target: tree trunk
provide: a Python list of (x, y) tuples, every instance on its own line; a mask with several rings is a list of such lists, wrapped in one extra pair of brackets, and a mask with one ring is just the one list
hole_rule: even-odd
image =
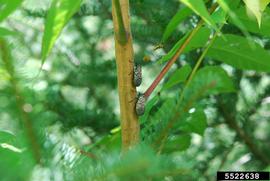
[(130, 29), (129, 4), (129, 0), (112, 0), (112, 11), (114, 28), (115, 38), (115, 49), (117, 69), (118, 84), (118, 88), (120, 104), (121, 121), (122, 145), (122, 151), (125, 151), (139, 142), (139, 133), (140, 129), (138, 119), (138, 117), (135, 113), (136, 91), (132, 81), (133, 77), (134, 54), (133, 50), (132, 41), (132, 37)]

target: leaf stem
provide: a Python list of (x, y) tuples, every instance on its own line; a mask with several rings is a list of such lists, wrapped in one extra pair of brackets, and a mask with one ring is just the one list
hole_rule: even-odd
[[(181, 104), (184, 97), (184, 93), (186, 89), (187, 88), (194, 77), (202, 62), (211, 46), (212, 46), (219, 32), (215, 32), (215, 33), (210, 41), (205, 48), (198, 60), (195, 66), (192, 71), (191, 75), (190, 75), (188, 80), (180, 96), (180, 98), (175, 107), (176, 112), (174, 116), (170, 120), (167, 126), (164, 130), (161, 135), (158, 139), (156, 143), (158, 143), (155, 145), (160, 145), (159, 150), (158, 152), (160, 153), (164, 147), (165, 141), (169, 133), (169, 131), (173, 126), (173, 125), (177, 119), (177, 118), (179, 115), (178, 111), (177, 111), (180, 107)], [(218, 29), (221, 30), (223, 26), (224, 25), (220, 25), (222, 26)], [(190, 107), (189, 105), (188, 107)]]
[[(218, 34), (218, 32), (215, 32), (215, 33), (209, 43), (204, 50), (199, 58), (188, 79), (185, 85), (185, 87), (188, 87), (190, 83), (194, 77), (199, 68), (202, 63), (203, 60), (208, 52), (208, 51), (213, 44)], [(185, 91), (183, 91), (180, 97), (179, 103), (180, 102), (181, 102), (183, 98), (183, 92)], [(220, 27), (220, 31), (222, 29), (223, 25)]]
[[(182, 45), (175, 54), (168, 62), (164, 67), (162, 70), (156, 78), (152, 83), (149, 88), (145, 91), (144, 95), (147, 100), (148, 98), (166, 74), (172, 66), (177, 60), (178, 58), (183, 52), (192, 39), (200, 29), (203, 26), (204, 22), (203, 20), (200, 20), (196, 27), (194, 28)], [(211, 13), (215, 11), (218, 6), (218, 4), (216, 3), (210, 8), (209, 12)]]
[(163, 78), (165, 75), (176, 61), (177, 61), (178, 57), (182, 54), (184, 50), (190, 42), (194, 36), (199, 31), (203, 24), (203, 21), (200, 21), (198, 25), (196, 27), (190, 34), (185, 41), (172, 58), (164, 67), (157, 77), (156, 78), (152, 83), (149, 88), (145, 91), (144, 95), (146, 98), (147, 99), (151, 94)]

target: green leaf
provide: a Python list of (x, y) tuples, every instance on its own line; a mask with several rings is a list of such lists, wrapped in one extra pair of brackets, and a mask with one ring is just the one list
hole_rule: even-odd
[[(206, 27), (204, 27), (200, 29), (185, 48), (183, 52), (186, 53), (197, 48), (202, 47), (205, 45), (208, 40), (211, 33), (210, 29)], [(186, 39), (189, 35), (190, 32), (189, 32), (177, 42), (171, 50), (163, 57), (159, 60), (159, 63), (163, 63), (171, 59), (183, 44)]]
[(172, 107), (174, 107), (176, 103), (175, 99), (171, 98), (167, 98), (162, 104), (159, 108), (158, 106), (157, 112), (155, 112), (153, 116), (150, 117), (150, 122), (155, 124), (156, 123), (161, 122), (162, 124), (166, 122), (169, 119), (168, 114), (172, 113), (173, 112)]
[(27, 151), (19, 152), (14, 151), (11, 149), (5, 148), (7, 147), (2, 144), (1, 143), (0, 148), (0, 174), (3, 179), (7, 181), (12, 180), (28, 180), (30, 176), (32, 170), (35, 165), (35, 163), (33, 159), (32, 158), (31, 152)]
[[(226, 93), (235, 91), (234, 86), (232, 81), (225, 71), (221, 67), (215, 66), (208, 66), (210, 67), (205, 67), (201, 69), (197, 72), (192, 80), (189, 84), (184, 90), (183, 94), (183, 98), (179, 100), (180, 104), (176, 107), (180, 110), (176, 110), (180, 113), (178, 119), (183, 119), (185, 114), (188, 113), (189, 109), (192, 108), (195, 103), (204, 96), (211, 94)], [(147, 121), (148, 125), (144, 126), (142, 130), (142, 134), (145, 141), (151, 143), (157, 139), (160, 135), (167, 127), (171, 120), (171, 115), (174, 115), (176, 106), (176, 101), (173, 97), (165, 101), (162, 106), (158, 108), (156, 113), (150, 117), (150, 121)], [(202, 133), (202, 130), (195, 130), (199, 133)]]
[(186, 65), (182, 67), (181, 68), (176, 70), (171, 76), (168, 82), (167, 81), (165, 85), (164, 85), (162, 89), (164, 89), (162, 90), (168, 89), (182, 82), (186, 81), (186, 79), (187, 79), (189, 75), (192, 70), (193, 69), (189, 66), (191, 65)]
[(196, 113), (191, 114), (189, 113), (190, 109), (196, 107), (196, 103), (205, 96), (217, 94), (222, 93), (235, 92), (234, 86), (232, 81), (225, 71), (221, 67), (217, 66), (206, 66), (198, 71), (195, 75), (191, 81), (184, 90), (184, 91), (180, 100), (178, 108), (178, 112), (180, 113), (179, 120), (176, 126), (178, 128), (185, 131), (190, 132), (199, 133), (197, 134), (203, 135), (203, 133), (206, 128), (207, 123), (206, 122), (206, 117), (203, 111), (196, 111)]
[[(251, 18), (248, 16), (244, 7), (241, 7), (235, 12), (237, 16), (240, 20), (245, 26), (247, 30), (247, 31), (258, 34), (266, 36), (270, 36), (270, 30), (269, 32), (270, 26), (270, 8), (266, 8), (266, 10), (265, 10), (261, 20), (261, 26), (259, 27), (257, 22), (255, 19)], [(237, 26), (234, 21), (232, 21), (230, 22), (234, 24)]]
[(139, 117), (141, 123), (144, 123), (146, 120), (147, 122), (147, 120), (149, 116), (149, 114), (154, 105), (158, 102), (159, 98), (159, 96), (156, 96), (154, 97), (149, 101), (146, 103), (145, 110), (145, 112), (142, 117), (141, 115), (140, 118)]
[(264, 49), (258, 44), (252, 41), (253, 45), (254, 46), (251, 46), (251, 42), (245, 38), (240, 36), (232, 35), (225, 35), (225, 39), (218, 37), (215, 41), (212, 46), (209, 50), (207, 56), (216, 60), (223, 62), (240, 69), (245, 70), (254, 70), (259, 71), (270, 72), (270, 53)]
[(0, 144), (3, 143), (13, 143), (13, 142), (15, 139), (15, 135), (12, 134), (12, 133), (5, 131), (0, 130)]
[(203, 136), (204, 132), (207, 127), (207, 118), (203, 110), (197, 110), (193, 113), (189, 114), (187, 120), (180, 122), (181, 123), (181, 127), (180, 129), (185, 131), (190, 132), (196, 133), (202, 136)]
[(232, 81), (228, 75), (221, 67), (215, 66), (206, 66), (198, 71), (190, 83), (186, 88), (184, 92), (184, 99), (187, 101), (195, 100), (203, 96), (210, 94), (233, 92), (235, 89)]
[(240, 0), (217, 0), (217, 2), (222, 9), (227, 13), (230, 15), (233, 15), (235, 10), (239, 5), (240, 4)]
[(179, 1), (183, 3), (187, 6), (203, 19), (204, 21), (215, 29), (217, 29), (217, 28), (214, 21), (213, 20), (209, 14), (207, 9), (205, 5), (203, 0), (181, 0)]
[(270, 2), (270, 0), (242, 0), (245, 2), (248, 12), (252, 13), (256, 18), (258, 23), (259, 27), (261, 26), (261, 20), (262, 14), (265, 9)]
[(247, 31), (245, 25), (243, 23), (238, 17), (235, 12), (236, 7), (239, 5), (240, 1), (238, 0), (217, 0), (218, 3), (222, 9), (226, 12), (237, 27), (239, 27), (245, 36), (250, 37), (250, 35)]
[(119, 149), (121, 145), (121, 131), (118, 131), (107, 135), (103, 137), (99, 140), (92, 144), (90, 145), (92, 146), (87, 147), (87, 149), (91, 149), (90, 150), (96, 147), (103, 147), (109, 150)]
[(165, 153), (169, 153), (177, 151), (183, 151), (189, 148), (189, 147), (191, 143), (191, 136), (188, 134), (184, 134), (186, 135), (182, 135), (175, 137), (173, 137), (169, 138), (164, 147), (164, 151)]
[[(27, 146), (23, 136), (20, 133), (20, 136), (16, 135), (4, 130), (0, 130), (0, 173), (1, 177), (5, 180), (25, 180), (29, 179), (29, 176), (33, 167), (34, 167), (34, 162), (32, 154), (27, 148)], [(17, 171), (20, 170), (20, 172)]]
[(162, 37), (162, 42), (165, 42), (171, 35), (180, 23), (189, 16), (192, 12), (189, 8), (185, 7), (181, 9), (174, 15), (174, 16), (170, 21), (166, 28), (165, 29), (165, 30)]
[(211, 14), (211, 16), (213, 20), (216, 24), (222, 24), (226, 23), (226, 19), (227, 13), (221, 8), (219, 8), (219, 9)]
[(7, 36), (16, 35), (16, 32), (9, 30), (5, 28), (0, 27), (0, 36), (4, 37), (2, 36)]
[(53, 1), (47, 15), (45, 25), (45, 29), (42, 42), (42, 61), (43, 63), (53, 47), (53, 46), (55, 42), (59, 36), (62, 30), (69, 20), (76, 12), (79, 8), (81, 3), (81, 0), (53, 0)]
[(2, 21), (9, 16), (12, 12), (16, 10), (16, 9), (22, 2), (22, 0), (0, 0), (0, 22)]
[(159, 105), (155, 107), (155, 111), (157, 112), (150, 112), (154, 114), (151, 115), (150, 113), (148, 119), (142, 127), (141, 134), (145, 142), (151, 143), (155, 140), (165, 127), (167, 123), (170, 118), (170, 116), (167, 116), (172, 114), (174, 110), (171, 108), (174, 108), (176, 104), (176, 100), (173, 98), (167, 98), (164, 102), (160, 102)]
[(184, 90), (182, 97), (181, 97), (179, 106), (177, 107), (180, 115), (178, 119), (180, 120), (176, 126), (176, 127), (188, 132), (193, 132), (202, 135), (207, 126), (206, 117), (203, 111), (199, 109), (194, 113), (191, 114), (189, 113), (190, 109), (196, 107), (196, 103), (203, 97), (211, 94), (211, 95), (223, 93), (233, 92), (235, 91), (233, 83), (231, 79), (225, 71), (219, 66), (206, 66), (198, 71)]

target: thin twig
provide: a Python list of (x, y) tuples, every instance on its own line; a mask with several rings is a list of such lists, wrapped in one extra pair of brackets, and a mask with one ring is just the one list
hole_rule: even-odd
[[(145, 91), (144, 95), (147, 100), (148, 98), (168, 71), (169, 71), (172, 66), (177, 60), (182, 53), (183, 53), (185, 49), (189, 44), (192, 39), (198, 32), (201, 28), (203, 26), (204, 22), (203, 20), (200, 20), (196, 27), (195, 27), (184, 42), (174, 55), (168, 62), (164, 67), (157, 77), (156, 78), (152, 83), (149, 88)], [(211, 13), (215, 11), (218, 6), (218, 4), (216, 3), (210, 8), (209, 12)]]
[[(202, 61), (207, 53), (209, 49), (212, 45), (212, 44), (217, 36), (217, 31), (215, 34), (208, 45), (207, 46), (204, 51), (199, 58), (193, 70), (191, 75), (188, 80), (181, 95), (180, 94), (180, 99), (177, 104), (175, 108), (176, 112), (172, 119), (170, 119), (169, 123), (163, 133), (161, 137), (158, 139), (157, 144), (160, 145), (159, 149), (159, 153), (162, 150), (166, 139), (168, 135), (169, 130), (173, 127), (173, 125), (177, 119), (179, 119), (180, 114), (178, 110), (179, 110), (181, 103), (184, 97), (184, 93), (187, 87), (190, 83), (198, 69), (198, 68), (202, 62)], [(186, 111), (187, 111), (189, 107), (193, 104), (193, 103), (194, 102), (189, 100), (189, 104), (186, 109)], [(202, 95), (201, 93), (204, 92), (208, 90), (209, 89), (205, 89), (203, 90), (197, 91), (200, 92), (199, 96), (200, 95)], [(198, 97), (197, 95), (196, 97)]]

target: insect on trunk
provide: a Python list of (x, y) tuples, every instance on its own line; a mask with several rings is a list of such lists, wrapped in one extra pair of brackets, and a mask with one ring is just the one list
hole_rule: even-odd
[(122, 151), (125, 151), (139, 142), (139, 133), (140, 129), (139, 126), (138, 117), (135, 112), (136, 93), (136, 89), (133, 80), (134, 59), (134, 55), (132, 43), (132, 38), (130, 28), (129, 5), (129, 0), (112, 0), (112, 11), (114, 28), (115, 38), (115, 49), (117, 69), (118, 86), (120, 106), (121, 120), (122, 142)]

